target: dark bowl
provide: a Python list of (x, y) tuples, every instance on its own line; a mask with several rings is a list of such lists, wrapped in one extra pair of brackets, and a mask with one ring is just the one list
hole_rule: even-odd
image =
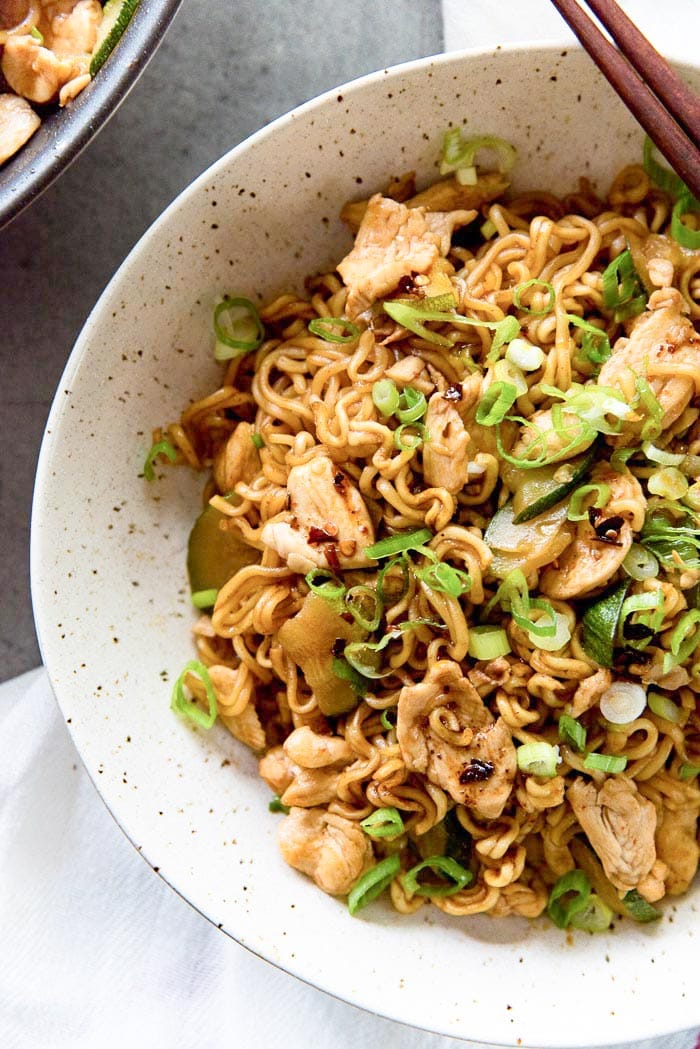
[(182, 0), (141, 0), (125, 32), (115, 50), (91, 83), (64, 108), (42, 113), (42, 124), (26, 145), (0, 168), (0, 230), (39, 196), (74, 160), (103, 126), (125, 98), (154, 54)]

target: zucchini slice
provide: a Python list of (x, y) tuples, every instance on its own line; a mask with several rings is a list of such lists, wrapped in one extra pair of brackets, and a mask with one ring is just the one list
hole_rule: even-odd
[(245, 543), (238, 530), (222, 530), (219, 526), (225, 519), (225, 515), (211, 505), (207, 505), (196, 521), (190, 535), (188, 544), (187, 567), (192, 593), (207, 590), (219, 590), (240, 568), (260, 562), (260, 552)]
[(103, 8), (103, 18), (99, 28), (96, 42), (93, 51), (89, 71), (93, 78), (107, 59), (119, 41), (130, 21), (140, 0), (107, 0)]
[(631, 580), (628, 579), (609, 591), (598, 601), (587, 609), (583, 616), (583, 626), (582, 645), (587, 654), (601, 666), (613, 667), (615, 641), (621, 611)]
[(570, 462), (571, 473), (567, 480), (557, 480), (556, 476), (565, 464), (557, 463), (527, 472), (513, 500), (515, 515), (512, 523), (517, 525), (530, 520), (556, 505), (574, 491), (593, 464), (596, 458), (595, 444), (587, 453)]

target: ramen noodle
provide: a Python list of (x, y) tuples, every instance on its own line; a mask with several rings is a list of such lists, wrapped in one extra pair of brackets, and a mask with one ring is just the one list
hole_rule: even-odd
[[(285, 861), (357, 911), (382, 894), (404, 915), (430, 904), (451, 915), (549, 916), (557, 925), (601, 932), (621, 917), (648, 922), (661, 916), (660, 900), (686, 892), (697, 871), (700, 750), (700, 319), (700, 255), (695, 213), (682, 185), (645, 149), (645, 163), (621, 170), (603, 200), (586, 180), (563, 200), (547, 192), (508, 194), (511, 148), (494, 138), (472, 142), (453, 130), (446, 138), (441, 180), (419, 193), (411, 173), (341, 212), (356, 238), (335, 272), (309, 277), (305, 295), (284, 294), (258, 310), (247, 298), (226, 296), (215, 308), (216, 357), (224, 362), (221, 386), (185, 409), (179, 422), (155, 433), (145, 472), (170, 458), (209, 472), (202, 511), (190, 538), (188, 565), (194, 602), (203, 612), (193, 628), (197, 652), (176, 683), (172, 706), (202, 727), (218, 721), (254, 752), (280, 818), (279, 843)], [(497, 170), (483, 173), (473, 163), (487, 149), (496, 154)]]

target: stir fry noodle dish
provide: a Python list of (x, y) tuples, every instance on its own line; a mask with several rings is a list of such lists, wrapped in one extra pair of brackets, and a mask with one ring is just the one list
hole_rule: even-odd
[(412, 172), (391, 180), (382, 193), (343, 205), (341, 215), (355, 238), (333, 272), (307, 277), (304, 294), (287, 293), (259, 306), (255, 289), (225, 289), (212, 305), (213, 351), (222, 368), (220, 385), (186, 407), (179, 420), (154, 431), (143, 474), (154, 483), (171, 464), (186, 464), (206, 474), (201, 508), (193, 507), (187, 566), (192, 594), (194, 646), (172, 691), (172, 711), (204, 731), (218, 721), (257, 755), (284, 861), (369, 920), (379, 896), (405, 916), (431, 904), (450, 915), (546, 916), (559, 927), (599, 933), (621, 923), (658, 921), (689, 888), (698, 868), (700, 733), (700, 205), (646, 141), (637, 162), (618, 172), (605, 198), (584, 178), (568, 196), (509, 190), (516, 150), (495, 136), (472, 137), (456, 126), (446, 131), (437, 181), (421, 188)]

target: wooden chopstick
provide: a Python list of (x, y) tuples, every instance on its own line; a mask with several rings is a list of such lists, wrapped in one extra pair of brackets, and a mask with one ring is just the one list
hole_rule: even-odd
[[(551, 0), (554, 5), (626, 105), (670, 164), (696, 197), (700, 198), (700, 128), (698, 124), (698, 100), (612, 0), (590, 0), (589, 5), (619, 44), (619, 50), (610, 42), (574, 0)], [(649, 74), (649, 52), (656, 56)], [(678, 94), (675, 81), (680, 81), (683, 90)], [(645, 41), (646, 47), (639, 47), (639, 38)]]

